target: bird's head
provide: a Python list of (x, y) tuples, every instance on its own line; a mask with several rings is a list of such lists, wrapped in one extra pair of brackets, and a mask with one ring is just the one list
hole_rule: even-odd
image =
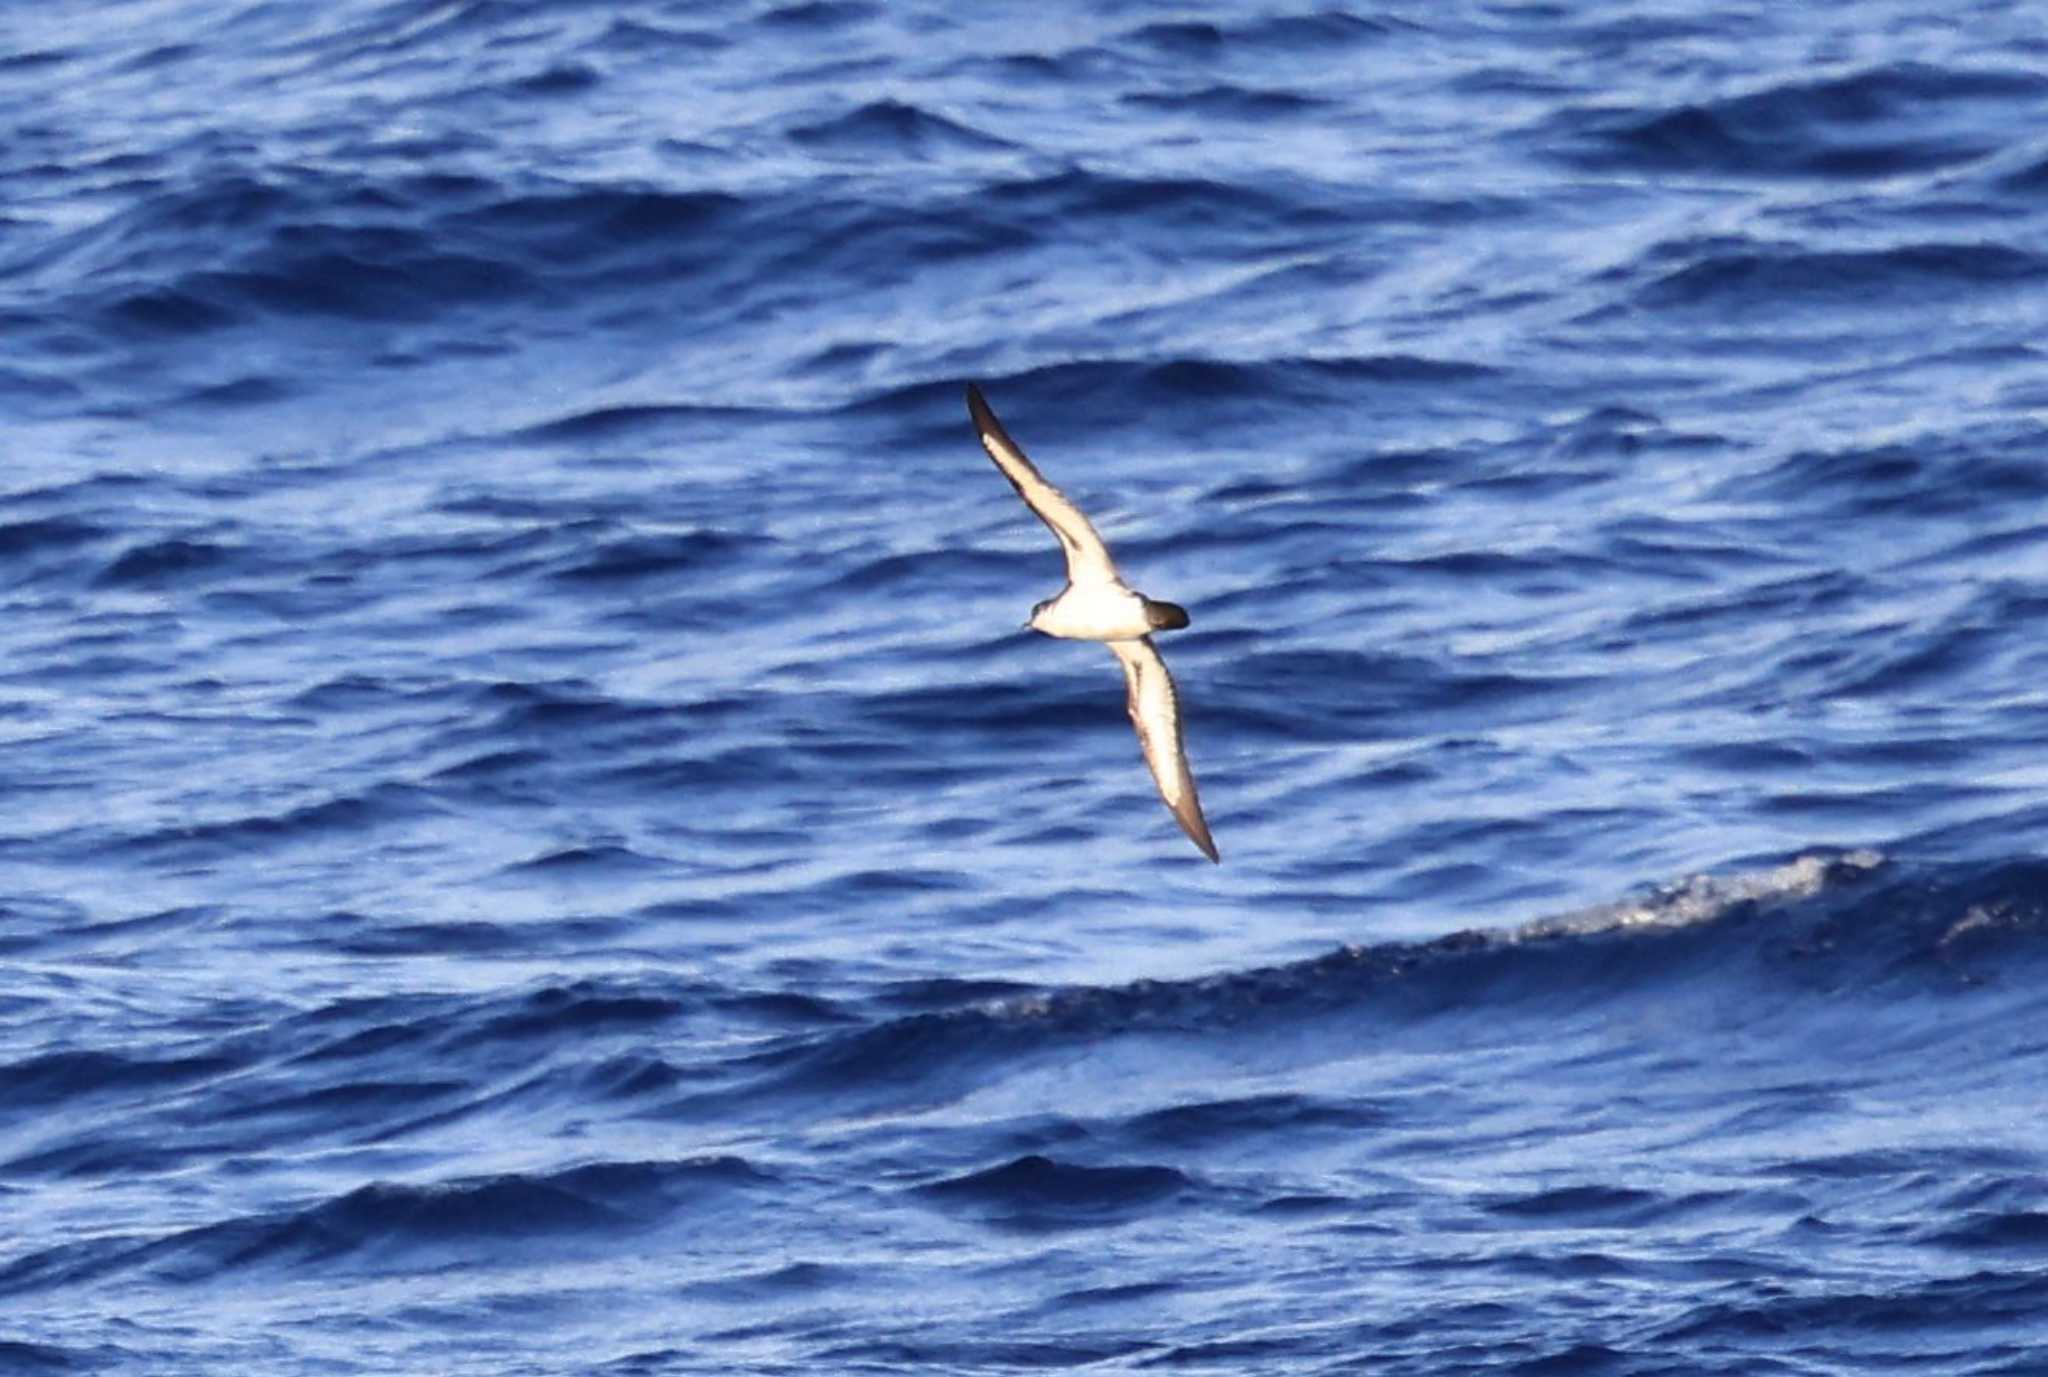
[(1046, 599), (1034, 605), (1031, 615), (1022, 628), (1026, 630), (1042, 630), (1041, 621), (1047, 611), (1057, 599)]

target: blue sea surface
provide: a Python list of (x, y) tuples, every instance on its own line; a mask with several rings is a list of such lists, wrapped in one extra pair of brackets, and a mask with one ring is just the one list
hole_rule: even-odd
[[(0, 11), (0, 1372), (151, 1374), (1763, 1374), (2048, 1373), (2048, 35), (2037, 3), (1712, 5), (1695, 0), (1451, 0), (1438, 4), (672, 0), (50, 0)], [(1057, 549), (978, 447), (961, 398), (969, 379), (1104, 532), (1135, 587), (1190, 608), (1192, 627), (1163, 636), (1221, 866), (1188, 844), (1146, 775), (1109, 654), (1018, 629), (1064, 576)]]

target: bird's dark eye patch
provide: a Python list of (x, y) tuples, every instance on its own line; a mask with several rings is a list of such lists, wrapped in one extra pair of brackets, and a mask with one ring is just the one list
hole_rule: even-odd
[(1148, 625), (1154, 629), (1181, 629), (1190, 625), (1190, 617), (1183, 607), (1171, 603), (1146, 599), (1143, 605)]

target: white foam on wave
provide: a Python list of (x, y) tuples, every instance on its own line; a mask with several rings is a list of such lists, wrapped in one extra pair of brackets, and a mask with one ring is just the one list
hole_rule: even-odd
[(1641, 928), (1682, 928), (1716, 920), (1741, 904), (1773, 907), (1809, 898), (1830, 886), (1860, 882), (1888, 863), (1888, 858), (1875, 850), (1861, 849), (1842, 853), (1806, 854), (1778, 866), (1727, 875), (1696, 874), (1659, 887), (1644, 895), (1533, 921), (1512, 933), (1513, 938), (1543, 938)]

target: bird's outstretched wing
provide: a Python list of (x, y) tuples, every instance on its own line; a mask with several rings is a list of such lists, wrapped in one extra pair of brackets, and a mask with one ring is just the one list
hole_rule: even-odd
[(1200, 807), (1195, 781), (1187, 763), (1175, 685), (1152, 641), (1148, 638), (1107, 643), (1122, 665), (1127, 682), (1127, 706), (1147, 763), (1163, 799), (1189, 837), (1213, 863), (1221, 860)]
[(967, 406), (986, 451), (1025, 502), (1057, 537), (1065, 555), (1070, 583), (1079, 585), (1118, 580), (1117, 570), (1104, 542), (1082, 511), (1054, 485), (1047, 481), (1003, 427), (976, 385), (967, 385)]

